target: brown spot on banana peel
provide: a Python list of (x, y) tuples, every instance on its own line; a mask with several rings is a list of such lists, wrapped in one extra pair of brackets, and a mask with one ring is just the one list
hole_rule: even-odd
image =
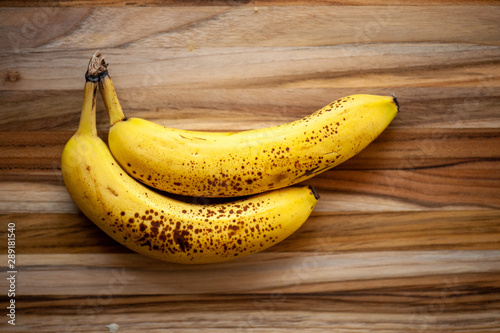
[(117, 197), (118, 195), (118, 193), (110, 187), (108, 185), (107, 189), (110, 193)]
[(173, 233), (173, 237), (175, 242), (180, 248), (182, 252), (186, 252), (190, 250), (192, 246), (189, 241), (189, 239), (190, 233), (186, 230), (174, 230)]
[[(228, 252), (235, 256), (247, 252), (247, 248), (242, 248), (237, 245), (242, 245), (244, 241), (244, 237), (238, 237), (231, 241), (222, 242), (216, 237), (205, 240), (211, 244), (201, 244), (200, 239), (194, 239), (189, 230), (193, 229), (193, 225), (184, 225), (180, 222), (170, 222), (171, 227), (163, 228), (162, 215), (155, 215), (153, 211), (147, 211), (143, 217), (154, 215), (160, 218), (160, 220), (153, 221), (148, 225), (142, 221), (138, 227), (143, 236), (135, 241), (142, 246), (154, 251), (182, 252), (188, 255), (192, 255), (192, 253), (202, 253), (205, 249), (212, 250), (222, 247), (224, 252)], [(261, 218), (262, 225), (256, 224), (249, 228), (253, 233), (247, 236), (254, 237), (259, 237), (259, 235), (266, 239), (264, 242), (274, 242), (273, 237), (267, 237), (265, 232), (274, 230), (282, 225), (266, 225), (265, 222), (269, 218)], [(244, 226), (244, 222), (233, 219), (234, 223), (225, 226), (221, 226), (216, 233), (224, 233), (230, 239), (238, 234), (241, 229), (240, 224)], [(235, 212), (232, 208), (233, 215), (237, 216), (255, 205), (237, 205), (240, 209)], [(196, 229), (193, 233), (202, 235), (206, 237), (208, 233), (215, 232), (211, 227), (204, 229)], [(127, 229), (134, 229), (132, 225), (135, 220), (134, 218), (128, 218)], [(133, 217), (137, 218), (140, 214), (136, 213)], [(314, 195), (316, 196), (315, 191), (309, 187)], [(248, 253), (258, 252), (256, 249)], [(245, 229), (247, 235), (249, 229)], [(168, 229), (172, 232), (167, 233)], [(146, 221), (151, 219), (145, 218)], [(127, 240), (128, 236), (123, 239)], [(254, 222), (258, 221), (254, 219)], [(231, 252), (238, 251), (235, 253)]]

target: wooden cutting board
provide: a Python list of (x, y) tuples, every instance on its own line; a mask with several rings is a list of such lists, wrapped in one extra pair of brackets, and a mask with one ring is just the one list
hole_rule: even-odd
[[(120, 332), (355, 332), (491, 332), (500, 330), (500, 24), (500, 7), (496, 1), (362, 1), (151, 1), (143, 3), (89, 1), (59, 1), (60, 7), (32, 7), (40, 2), (3, 2), (0, 11), (0, 245), (3, 274), (0, 285), (3, 308), (0, 331), (29, 332), (107, 332), (115, 322)], [(358, 156), (306, 182), (318, 188), (321, 198), (312, 216), (295, 234), (267, 251), (222, 264), (187, 266), (159, 262), (134, 253), (113, 241), (81, 214), (68, 195), (60, 175), (60, 156), (64, 145), (78, 125), (85, 71), (89, 58), (98, 49), (104, 53), (126, 115), (141, 117), (172, 127), (199, 130), (236, 131), (280, 124), (304, 117), (337, 98), (356, 93), (397, 95), (402, 111), (384, 133)], [(105, 139), (109, 121), (99, 98), (97, 129)], [(9, 226), (15, 226), (15, 266), (9, 268), (8, 247)], [(10, 310), (5, 308), (15, 300), (15, 326), (8, 323)], [(15, 284), (6, 278), (14, 274)]]

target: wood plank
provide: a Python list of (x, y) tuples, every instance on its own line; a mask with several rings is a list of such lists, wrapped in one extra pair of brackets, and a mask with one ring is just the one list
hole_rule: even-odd
[[(379, 198), (393, 200), (401, 204), (401, 209), (408, 204), (429, 208), (442, 209), (446, 210), (455, 207), (495, 208), (500, 206), (500, 180), (498, 170), (482, 170), (480, 174), (472, 170), (468, 170), (441, 168), (408, 171), (404, 170), (354, 171), (333, 170), (329, 172), (327, 177), (323, 175), (319, 175), (306, 182), (318, 188), (320, 194), (323, 190), (329, 195), (327, 199), (329, 208), (334, 210), (343, 205), (342, 198), (351, 194), (358, 197), (365, 195), (370, 196), (372, 204)], [(395, 205), (392, 209), (399, 210)], [(321, 204), (317, 210), (321, 211)]]
[(332, 252), (403, 251), (420, 249), (424, 251), (455, 250), (500, 250), (499, 234), (500, 230), (500, 217), (497, 210), (491, 211), (453, 211), (389, 212), (343, 213), (329, 212), (323, 213), (317, 212), (295, 233), (283, 242), (267, 251), (273, 252)]
[(305, 5), (313, 6), (324, 5), (337, 6), (341, 5), (350, 6), (399, 5), (410, 6), (441, 5), (496, 5), (498, 1), (492, 0), (475, 0), (473, 3), (469, 0), (416, 0), (409, 3), (404, 0), (372, 0), (368, 1), (354, 0), (345, 0), (341, 1), (335, 0), (287, 0), (283, 1), (267, 0), (145, 0), (137, 1), (115, 0), (58, 0), (54, 1), (44, 0), (26, 0), (22, 2), (11, 0), (5, 0), (0, 3), (0, 7), (79, 7), (84, 6), (88, 7), (93, 6), (120, 7), (124, 6), (129, 7), (145, 6), (152, 7), (179, 6), (307, 6)]
[[(119, 323), (119, 332), (135, 332), (139, 331), (158, 332), (173, 331), (187, 333), (203, 331), (212, 332), (283, 332), (298, 331), (303, 332), (336, 331), (365, 332), (368, 327), (373, 332), (405, 331), (410, 332), (418, 331), (435, 332), (444, 330), (477, 332), (476, 327), (478, 321), (482, 322), (480, 332), (493, 332), (497, 328), (498, 292), (476, 285), (467, 285), (451, 277), (443, 277), (433, 292), (423, 296), (416, 289), (390, 288), (366, 291), (366, 294), (355, 292), (324, 294), (296, 295), (283, 294), (202, 296), (136, 296), (90, 297), (86, 298), (69, 296), (44, 298), (34, 297), (20, 297), (19, 324), (26, 328), (41, 331), (59, 332), (104, 331), (109, 323)], [(492, 300), (480, 307), (478, 297), (488, 298)], [(303, 308), (314, 308), (314, 311), (304, 311)]]
[[(390, 252), (363, 252), (343, 254), (303, 253), (259, 253), (226, 263), (206, 265), (182, 265), (165, 263), (136, 254), (40, 254), (18, 255), (16, 261), (19, 274), (17, 281), (18, 295), (97, 295), (110, 286), (119, 285), (112, 295), (157, 295), (215, 293), (233, 294), (238, 293), (297, 293), (330, 292), (379, 288), (386, 285), (420, 288), (437, 284), (435, 278), (441, 276), (469, 277), (472, 281), (483, 280), (492, 288), (499, 288), (498, 277), (500, 273), (500, 251), (412, 251)], [(6, 269), (6, 255), (2, 255), (2, 269)], [(6, 290), (7, 279), (0, 284)]]
[[(123, 89), (118, 87), (118, 94), (123, 108), (127, 116), (147, 119), (169, 127), (196, 130), (223, 131), (236, 131), (267, 127), (286, 123), (305, 117), (333, 100), (353, 94), (362, 93), (385, 95), (396, 94), (401, 106), (401, 111), (392, 123), (390, 128), (437, 128), (461, 128), (500, 128), (500, 90), (497, 85), (500, 81), (500, 72), (495, 79), (490, 80), (481, 74), (475, 77), (478, 81), (467, 87), (436, 87), (426, 85), (394, 88), (394, 86), (376, 87), (363, 86), (347, 88), (332, 88), (339, 86), (334, 83), (328, 86), (313, 88), (301, 87), (286, 88), (276, 87), (229, 89), (223, 87), (216, 89), (197, 89), (157, 87), (149, 86), (136, 89)], [(0, 125), (3, 131), (16, 132), (39, 131), (75, 131), (79, 121), (82, 99), (82, 94), (81, 90), (29, 91), (8, 91), (0, 92), (0, 103), (2, 107), (0, 114)], [(106, 132), (109, 127), (109, 121), (99, 96), (97, 108), (98, 130)]]
[[(108, 300), (107, 308), (116, 314), (128, 312), (119, 306), (129, 304), (134, 306), (136, 315), (158, 310), (167, 313), (176, 312), (180, 314), (190, 309), (194, 312), (211, 311), (211, 312), (251, 310), (255, 311), (270, 312), (274, 309), (278, 311), (297, 311), (304, 306), (317, 304), (317, 310), (344, 313), (352, 311), (358, 313), (377, 313), (382, 314), (388, 311), (399, 314), (410, 314), (435, 305), (441, 305), (439, 311), (450, 313), (466, 310), (476, 311), (481, 310), (496, 310), (500, 305), (496, 297), (498, 291), (490, 290), (487, 282), (469, 276), (468, 280), (475, 280), (474, 290), (472, 285), (467, 285), (457, 277), (436, 277), (436, 287), (422, 290), (411, 287), (388, 286), (360, 291), (356, 290), (334, 293), (288, 294), (277, 293), (249, 294), (230, 294), (208, 295), (204, 294), (186, 295), (150, 295), (146, 296), (122, 295), (116, 295)], [(35, 309), (43, 310), (48, 316), (56, 313), (63, 315), (71, 315), (75, 310), (92, 306), (92, 302), (86, 302), (86, 298), (75, 296), (54, 295), (45, 297), (35, 296), (19, 296), (22, 301), (19, 305), (24, 314), (34, 314)], [(478, 308), (478, 301), (481, 296), (486, 296), (491, 302), (484, 304), (484, 308)], [(492, 292), (488, 298), (488, 292)]]
[[(197, 7), (159, 8), (155, 9), (147, 8), (93, 8), (89, 7), (73, 8), (50, 7), (40, 8), (7, 8), (0, 11), (0, 18), (5, 19), (1, 31), (6, 32), (0, 39), (0, 44), (4, 52), (11, 50), (18, 52), (27, 49), (54, 43), (63, 48), (79, 49), (83, 45), (102, 47), (108, 45), (120, 45), (163, 32), (175, 30), (185, 26), (194, 25), (201, 21), (209, 19), (227, 10), (229, 8), (213, 6), (203, 7)], [(122, 30), (123, 22), (128, 22), (130, 29)], [(155, 22), (155, 24), (139, 24), (139, 22)], [(21, 20), (11, 18), (14, 16), (22, 16)], [(70, 30), (64, 29), (64, 25), (74, 28)], [(101, 31), (95, 31), (96, 26), (101, 26)], [(107, 32), (103, 34), (102, 29), (105, 25)], [(90, 30), (94, 32), (89, 35)]]
[[(463, 73), (461, 80), (471, 81), (467, 66), (497, 65), (500, 52), (500, 46), (464, 42), (438, 43), (424, 41), (416, 43), (363, 43), (348, 45), (265, 47), (204, 47), (193, 50), (173, 47), (160, 49), (146, 46), (132, 46), (121, 48), (109, 48), (101, 50), (110, 64), (109, 69), (118, 88), (127, 89), (139, 86), (160, 86), (164, 89), (177, 88), (205, 89), (222, 88), (256, 88), (286, 86), (298, 81), (323, 80), (340, 77), (345, 81), (346, 77), (357, 75), (367, 76), (382, 72), (391, 74), (410, 71), (410, 75), (419, 75), (420, 71), (424, 74), (434, 69), (456, 68)], [(0, 90), (82, 90), (84, 73), (90, 56), (95, 52), (95, 48), (84, 50), (11, 54), (6, 53), (0, 54), (0, 66), (4, 80), (0, 82)], [(487, 88), (491, 82), (498, 82), (498, 68), (489, 73), (473, 74), (472, 81), (481, 80)]]
[(340, 6), (338, 5), (355, 6), (394, 5), (399, 5), (412, 6), (453, 4), (476, 5), (496, 5), (498, 1), (492, 0), (474, 0), (473, 3), (469, 0), (416, 0), (409, 3), (404, 0), (373, 0), (367, 1), (363, 0), (288, 0), (284, 1), (266, 0), (144, 0), (138, 1), (116, 0), (58, 0), (54, 1), (46, 0), (26, 0), (22, 2), (11, 0), (5, 0), (0, 3), (1, 6), (16, 7), (41, 7), (41, 6), (54, 7), (107, 6), (125, 6), (129, 7), (144, 6), (158, 7), (171, 6), (292, 6), (303, 6), (310, 5), (314, 6), (323, 5)]
[[(453, 250), (500, 250), (500, 210), (474, 211), (432, 211), (410, 212), (315, 212), (299, 230), (282, 242), (270, 248), (265, 252), (312, 252), (316, 253), (329, 252), (370, 252), (419, 250), (424, 251)], [(7, 238), (7, 223), (16, 223), (17, 243), (18, 254), (99, 253), (131, 253), (131, 251), (116, 242), (103, 232), (82, 214), (66, 214), (46, 213), (44, 214), (12, 214), (0, 215), (0, 237)], [(0, 253), (7, 254), (7, 243), (0, 243)]]
[[(492, 34), (500, 28), (495, 18), (500, 7), (494, 6), (475, 6), (473, 11), (470, 6), (459, 6), (445, 5), (428, 7), (421, 6), (306, 6), (297, 11), (295, 6), (273, 6), (261, 8), (238, 7), (230, 9), (212, 19), (176, 31), (158, 34), (133, 43), (135, 46), (157, 47), (185, 46), (187, 41), (196, 47), (210, 46), (215, 47), (228, 45), (235, 46), (317, 46), (359, 43), (443, 42), (472, 41), (498, 46), (498, 37)], [(456, 17), (468, 18), (463, 25), (457, 21)], [(252, 37), (245, 36), (248, 31), (252, 31)], [(482, 27), (492, 30), (490, 32), (484, 31)], [(416, 29), (420, 32), (416, 34), (411, 29)], [(469, 24), (476, 26), (471, 30)]]

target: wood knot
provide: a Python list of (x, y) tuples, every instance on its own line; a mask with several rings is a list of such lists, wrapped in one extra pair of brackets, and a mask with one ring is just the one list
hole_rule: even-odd
[(15, 82), (19, 80), (20, 80), (20, 75), (18, 71), (11, 71), (7, 73), (7, 78), (6, 80), (10, 82)]

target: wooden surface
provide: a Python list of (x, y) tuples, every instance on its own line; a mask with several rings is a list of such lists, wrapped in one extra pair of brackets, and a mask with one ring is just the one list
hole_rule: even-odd
[[(8, 325), (4, 306), (0, 322), (0, 331), (107, 332), (109, 323), (119, 324), (119, 332), (428, 332), (500, 332), (500, 20), (500, 7), (496, 1), (402, 1), (187, 1), (167, 1), (165, 7), (135, 7), (135, 2), (60, 1), (65, 7), (38, 8), (35, 1), (25, 3), (29, 8), (0, 8), (0, 245), (2, 270), (7, 271), (7, 224), (16, 223), (16, 327)], [(321, 198), (311, 218), (294, 235), (267, 251), (220, 265), (186, 266), (158, 262), (133, 253), (111, 240), (76, 209), (62, 183), (59, 160), (64, 144), (76, 129), (82, 100), (83, 77), (89, 58), (99, 48), (105, 55), (126, 115), (146, 118), (171, 127), (202, 130), (241, 130), (283, 123), (306, 116), (331, 101), (353, 93), (397, 94), (402, 110), (387, 130), (361, 154), (336, 168), (308, 181), (319, 189)], [(98, 106), (98, 132), (105, 138), (109, 124), (101, 101)], [(6, 272), (0, 282), (2, 304), (8, 304)], [(9, 0), (2, 5), (20, 6)], [(159, 1), (147, 1), (147, 5), (159, 5)]]

